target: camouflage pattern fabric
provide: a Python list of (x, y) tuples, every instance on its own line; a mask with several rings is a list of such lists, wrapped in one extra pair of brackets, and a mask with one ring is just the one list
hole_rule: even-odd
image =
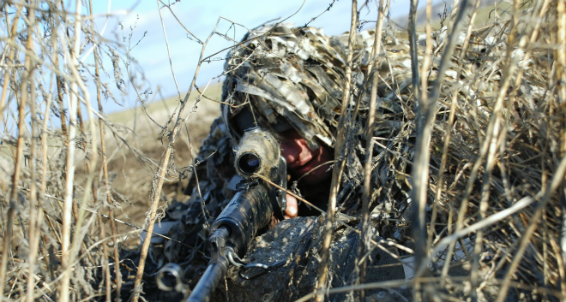
[[(222, 117), (214, 121), (209, 135), (202, 144), (194, 165), (194, 174), (186, 191), (191, 197), (185, 204), (172, 205), (162, 222), (176, 222), (166, 233), (174, 240), (161, 240), (151, 246), (150, 260), (157, 269), (170, 262), (184, 265), (186, 280), (194, 284), (208, 263), (206, 242), (207, 238), (206, 226), (211, 224), (233, 195), (239, 178), (234, 170), (232, 149), (240, 138), (228, 125), (230, 117), (238, 113), (242, 106), (249, 106), (260, 124), (268, 129), (278, 116), (284, 117), (313, 147), (321, 143), (333, 147), (335, 140), (334, 135), (340, 110), (346, 63), (347, 36), (329, 37), (316, 28), (294, 28), (289, 25), (263, 26), (244, 36), (244, 42), (229, 53), (225, 68), (227, 75), (224, 83), (222, 101), (231, 105), (221, 105)], [(342, 204), (349, 200), (355, 210), (361, 175), (360, 151), (348, 156), (349, 167), (340, 198)], [(364, 31), (356, 43), (356, 66), (354, 70), (358, 90), (365, 90), (362, 69), (367, 67), (374, 35)], [(401, 108), (392, 101), (384, 100), (380, 106), (383, 115), (399, 113)], [(358, 93), (366, 105), (369, 101), (368, 93)], [(360, 135), (363, 125), (349, 125)], [(361, 141), (353, 142), (357, 148), (361, 148)], [(358, 122), (363, 123), (363, 115)]]
[[(318, 28), (294, 28), (288, 25), (262, 26), (244, 37), (244, 42), (229, 53), (225, 68), (227, 75), (224, 82), (222, 101), (230, 105), (221, 104), (222, 117), (215, 121), (197, 156), (195, 167), (199, 187), (194, 176), (186, 191), (191, 196), (188, 202), (181, 208), (183, 215), (167, 215), (163, 221), (173, 220), (178, 222), (168, 233), (175, 241), (165, 241), (158, 253), (164, 256), (156, 259), (158, 268), (168, 262), (186, 264), (186, 273), (194, 284), (207, 265), (206, 224), (211, 224), (233, 194), (238, 177), (233, 168), (233, 157), (231, 149), (239, 139), (238, 134), (229, 127), (230, 117), (238, 113), (246, 105), (254, 112), (254, 116), (263, 127), (269, 129), (279, 116), (283, 117), (314, 147), (320, 142), (333, 147), (335, 140), (334, 135), (338, 121), (345, 78), (346, 57), (348, 36), (328, 37)], [(403, 239), (405, 233), (397, 226), (406, 227), (407, 223), (390, 224), (386, 220), (390, 217), (402, 217), (407, 207), (407, 183), (402, 172), (406, 171), (412, 147), (407, 142), (412, 139), (412, 129), (402, 128), (400, 121), (411, 93), (408, 89), (410, 78), (410, 57), (407, 45), (388, 36), (386, 58), (394, 60), (393, 64), (385, 60), (377, 67), (387, 83), (379, 86), (378, 120), (375, 126), (376, 136), (390, 138), (385, 147), (379, 148), (375, 159), (374, 180), (379, 191), (375, 193), (372, 217), (382, 225), (378, 233), (392, 238)], [(355, 90), (350, 106), (360, 102), (360, 113), (357, 119), (347, 124), (350, 139), (347, 143), (355, 150), (346, 156), (347, 166), (338, 198), (341, 208), (354, 216), (358, 207), (358, 201), (361, 194), (362, 164), (365, 143), (362, 137), (369, 100), (369, 88), (364, 82), (365, 76), (363, 70), (368, 66), (373, 42), (373, 32), (365, 31), (359, 34), (354, 48), (356, 53), (353, 74)], [(194, 250), (188, 249), (179, 242), (192, 246)]]
[[(254, 117), (263, 128), (272, 129), (279, 117), (283, 118), (306, 139), (310, 146), (321, 144), (334, 147), (345, 79), (346, 58), (348, 34), (330, 38), (317, 28), (294, 28), (289, 25), (279, 24), (275, 26), (263, 26), (252, 31), (228, 55), (225, 67), (226, 77), (223, 88), (222, 116), (213, 123), (210, 134), (201, 147), (195, 165), (195, 174), (186, 192), (191, 194), (189, 201), (180, 207), (182, 215), (169, 215), (162, 221), (176, 221), (168, 234), (177, 241), (169, 241), (151, 246), (165, 256), (154, 260), (157, 268), (169, 262), (183, 264), (185, 281), (194, 285), (207, 263), (206, 226), (211, 223), (232, 196), (238, 179), (234, 171), (232, 149), (240, 138), (231, 125), (231, 118), (246, 106), (252, 110)], [(372, 183), (370, 206), (373, 236), (390, 240), (402, 245), (410, 240), (408, 215), (411, 165), (416, 132), (413, 91), (411, 85), (411, 63), (408, 42), (399, 38), (391, 30), (387, 30), (383, 38), (383, 46), (374, 69), (380, 78), (378, 92), (371, 177)], [(465, 56), (453, 57), (446, 73), (447, 81), (453, 84), (441, 87), (440, 106), (435, 131), (444, 131), (443, 125), (448, 118), (448, 108), (454, 93), (461, 110), (475, 110), (483, 125), (487, 125), (500, 84), (502, 61), (492, 55), (506, 52), (500, 28), (493, 27), (472, 33), (472, 43)], [(341, 155), (339, 159), (347, 161), (338, 196), (338, 204), (340, 211), (354, 217), (358, 215), (363, 171), (362, 166), (366, 151), (364, 134), (367, 122), (371, 89), (366, 72), (372, 57), (374, 31), (363, 31), (358, 34), (354, 47), (353, 78), (354, 85), (346, 113), (349, 117), (345, 125), (346, 143), (350, 151)], [(475, 132), (468, 128), (465, 120), (460, 120), (454, 139), (458, 152), (452, 152), (447, 170), (448, 178), (458, 184), (440, 197), (439, 204), (457, 207), (454, 197), (458, 189), (464, 191), (465, 181), (458, 181), (456, 173), (478, 145)], [(539, 74), (526, 70), (524, 77), (530, 79), (521, 83), (522, 98), (533, 99), (541, 98), (548, 92), (531, 83), (544, 82)], [(436, 77), (446, 34), (442, 30), (434, 35), (435, 48), (428, 76), (431, 83)], [(438, 169), (442, 153), (434, 149), (431, 155), (431, 170)], [(433, 136), (433, 145), (442, 146), (442, 136)], [(464, 39), (460, 36), (455, 54), (461, 50)], [(446, 209), (438, 219), (446, 223)], [(435, 199), (431, 188), (428, 199)], [(335, 276), (346, 276), (348, 272), (343, 271)], [(469, 148), (459, 149), (469, 141)], [(418, 55), (422, 57), (422, 50), (419, 46)], [(498, 32), (498, 39), (491, 37)], [(433, 187), (435, 178), (431, 176)]]

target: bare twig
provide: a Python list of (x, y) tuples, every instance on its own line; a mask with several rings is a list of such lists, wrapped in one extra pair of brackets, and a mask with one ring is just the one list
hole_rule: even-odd
[[(6, 279), (6, 272), (10, 248), (10, 244), (12, 239), (13, 221), (16, 209), (17, 198), (19, 193), (18, 184), (20, 180), (21, 168), (23, 160), (24, 139), (25, 133), (25, 110), (27, 103), (29, 80), (32, 73), (31, 59), (27, 55), (24, 62), (26, 75), (23, 78), (20, 91), (19, 114), (18, 129), (17, 152), (12, 179), (12, 187), (10, 197), (10, 207), (7, 214), (7, 221), (6, 232), (4, 236), (2, 258), (0, 264), (0, 288), (0, 296), (4, 297), (4, 287)], [(33, 41), (32, 28), (34, 17), (34, 12), (31, 8), (28, 12), (28, 34), (26, 42), (26, 49), (31, 50), (33, 47)]]
[[(72, 81), (70, 89), (69, 118), (68, 140), (66, 166), (65, 199), (63, 213), (62, 252), (61, 260), (63, 269), (59, 290), (59, 301), (64, 302), (69, 301), (69, 289), (71, 265), (71, 259), (72, 255), (70, 250), (71, 240), (70, 242), (71, 232), (71, 213), (73, 206), (73, 201), (75, 164), (74, 159), (75, 155), (76, 121), (78, 102), (78, 85), (76, 81)], [(77, 19), (75, 19), (74, 33), (75, 33), (71, 55), (69, 59), (71, 61), (69, 65), (70, 69), (77, 68), (80, 44), (81, 20), (80, 16), (82, 7), (82, 2), (78, 0), (75, 2)]]
[[(170, 12), (174, 17), (182, 28), (188, 33), (195, 39), (196, 39), (199, 44), (203, 44), (203, 41), (202, 41), (188, 29), (184, 26), (184, 25), (179, 19), (176, 14), (172, 10), (170, 5), (165, 4), (162, 0), (158, 0), (158, 4), (159, 2), (165, 7), (167, 7)], [(160, 12), (160, 20), (161, 18), (162, 20), (161, 14)], [(158, 6), (159, 12), (160, 10), (160, 8)], [(165, 31), (164, 29), (164, 33), (165, 35)], [(162, 26), (164, 26), (163, 23)]]
[[(336, 209), (337, 197), (340, 185), (342, 173), (346, 160), (342, 159), (335, 167), (333, 171), (327, 213), (324, 224), (324, 232), (322, 238), (320, 254), (321, 260), (317, 272), (318, 279), (315, 286), (317, 292), (315, 301), (320, 302), (324, 300), (324, 289), (326, 288), (329, 260), (329, 251), (333, 233), (334, 217)], [(353, 48), (355, 42), (357, 21), (357, 0), (352, 0), (351, 22), (349, 38), (346, 71), (340, 120), (337, 129), (334, 159), (342, 158), (347, 152), (344, 150), (345, 146), (345, 124), (347, 116), (346, 114), (350, 99), (350, 93), (352, 77)]]
[(181, 98), (181, 94), (177, 81), (174, 69), (170, 51), (169, 46), (169, 44), (165, 27), (162, 16), (161, 9), (159, 4), (161, 0), (156, 0), (160, 19), (164, 36), (170, 65), (171, 71), (173, 78), (177, 91), (179, 99)]
[[(385, 14), (388, 10), (390, 0), (380, 0), (378, 8), (378, 21), (376, 24), (374, 43), (372, 51), (372, 64), (368, 69), (368, 75), (373, 78), (371, 91), (371, 95), (368, 120), (367, 119), (366, 140), (366, 153), (364, 165), (364, 180), (362, 196), (362, 234), (359, 243), (357, 254), (355, 270), (358, 270), (358, 279), (355, 284), (363, 284), (365, 281), (368, 261), (362, 259), (365, 254), (369, 251), (369, 244), (371, 241), (371, 235), (369, 232), (369, 207), (371, 191), (373, 190), (371, 183), (372, 166), (373, 148), (374, 142), (373, 138), (375, 115), (378, 100), (377, 91), (379, 80), (378, 74), (373, 72), (373, 66), (378, 64), (380, 58), (379, 56), (382, 45), (382, 37)], [(365, 298), (364, 292), (361, 290), (359, 300), (363, 301)]]
[(174, 126), (169, 135), (169, 143), (164, 155), (163, 156), (153, 183), (157, 182), (156, 186), (152, 188), (152, 203), (149, 214), (149, 224), (147, 228), (147, 234), (142, 246), (138, 268), (134, 285), (134, 292), (132, 302), (137, 302), (139, 298), (141, 287), (140, 287), (148, 251), (156, 217), (157, 207), (159, 203), (162, 188), (172, 152), (174, 143), (181, 127), (181, 117), (184, 113), (186, 106), (186, 104), (192, 91), (202, 64), (205, 50), (218, 25), (218, 20), (215, 27), (215, 28), (202, 45), (199, 61), (189, 89), (181, 103), (181, 106), (175, 119)]

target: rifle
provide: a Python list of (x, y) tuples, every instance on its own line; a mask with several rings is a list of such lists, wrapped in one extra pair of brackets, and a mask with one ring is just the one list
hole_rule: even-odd
[(279, 144), (275, 138), (268, 132), (256, 126), (245, 131), (240, 143), (236, 149), (235, 164), (236, 171), (243, 179), (237, 186), (237, 192), (226, 207), (211, 225), (209, 241), (211, 252), (211, 259), (205, 272), (193, 290), (187, 301), (191, 302), (202, 301), (209, 301), (213, 291), (226, 273), (230, 264), (238, 266), (242, 266), (241, 258), (246, 254), (249, 244), (259, 231), (269, 225), (273, 215), (281, 221), (286, 205), (286, 196), (285, 192), (263, 181), (258, 175), (266, 177), (283, 188), (287, 188), (287, 172), (285, 159), (281, 156)]

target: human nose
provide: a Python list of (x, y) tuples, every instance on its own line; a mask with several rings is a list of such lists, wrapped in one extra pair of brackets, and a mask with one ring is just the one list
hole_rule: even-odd
[(289, 165), (292, 167), (296, 165), (301, 165), (311, 160), (312, 159), (312, 155), (305, 141), (300, 139), (290, 139), (284, 141), (281, 143), (282, 153), (283, 156)]

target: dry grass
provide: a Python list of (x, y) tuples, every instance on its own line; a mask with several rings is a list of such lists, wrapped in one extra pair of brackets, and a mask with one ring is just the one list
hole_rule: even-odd
[[(167, 144), (167, 128), (171, 126), (171, 114), (179, 108), (180, 100), (172, 99), (148, 104), (148, 95), (136, 93), (137, 102), (145, 105), (127, 111), (106, 115), (101, 100), (116, 101), (110, 88), (123, 82), (135, 68), (124, 68), (136, 64), (129, 61), (127, 48), (122, 44), (100, 39), (89, 17), (89, 6), (77, 0), (76, 7), (87, 11), (69, 11), (56, 1), (2, 3), (2, 5), (2, 84), (2, 92), (0, 121), (3, 125), (0, 150), (0, 180), (2, 217), (1, 230), (3, 243), (1, 250), (0, 291), (2, 299), (19, 300), (77, 300), (99, 298), (110, 299), (113, 291), (120, 291), (120, 274), (113, 264), (118, 258), (118, 245), (131, 236), (136, 242), (141, 229), (120, 224), (118, 219), (143, 227), (153, 176)], [(191, 156), (198, 148), (218, 110), (219, 104), (203, 98), (195, 103), (198, 93), (193, 93), (185, 102), (196, 114), (183, 125), (184, 132), (174, 144), (178, 154), (171, 163), (164, 190), (164, 198), (171, 200), (181, 196), (178, 188), (192, 160)], [(220, 84), (213, 84), (204, 93), (211, 99), (220, 99)], [(128, 83), (136, 88), (142, 87), (144, 83)], [(86, 82), (95, 83), (87, 89)], [(84, 42), (84, 48), (78, 48)]]
[[(414, 300), (461, 298), (503, 300), (523, 297), (553, 301), (566, 298), (564, 177), (566, 170), (566, 119), (566, 10), (564, 1), (549, 0), (516, 2), (505, 13), (510, 18), (486, 19), (488, 8), (477, 10), (464, 0), (446, 22), (449, 26), (444, 39), (428, 30), (417, 51), (417, 30), (411, 31), (414, 74), (392, 74), (379, 80), (379, 92), (385, 86), (411, 82), (415, 85), (388, 89), (394, 93), (379, 98), (398, 101), (403, 108), (398, 135), (385, 138), (387, 147), (377, 148), (367, 161), (396, 154), (388, 171), (400, 170), (389, 183), (410, 183), (410, 205), (400, 200), (387, 200), (410, 210), (396, 218), (410, 220), (395, 225), (411, 239), (402, 242), (406, 251), (415, 251), (416, 276), (413, 280), (383, 284), (362, 284), (337, 291), (377, 287), (396, 287), (410, 283)], [(123, 283), (116, 267), (119, 245), (132, 236), (137, 243), (140, 230), (115, 223), (114, 219), (132, 219), (151, 233), (154, 223), (168, 203), (182, 200), (180, 183), (190, 174), (190, 163), (213, 118), (218, 114), (218, 104), (199, 96), (192, 83), (185, 98), (147, 104), (147, 96), (136, 92), (135, 96), (145, 107), (108, 115), (103, 114), (102, 98), (111, 94), (108, 87), (132, 78), (116, 67), (130, 64), (126, 47), (100, 39), (89, 18), (89, 5), (77, 0), (75, 6), (86, 11), (70, 11), (57, 1), (4, 2), (0, 39), (2, 75), (0, 170), (1, 237), (0, 298), (10, 300), (112, 300)], [(395, 70), (396, 45), (387, 36), (378, 54), (388, 54), (375, 62), (375, 69)], [(368, 186), (362, 212), (366, 222), (377, 203), (394, 197)], [(327, 256), (323, 251), (318, 300), (324, 299)], [(146, 237), (135, 285), (139, 287), (150, 236)], [(204, 94), (215, 100), (220, 99), (221, 86), (210, 86)], [(338, 192), (341, 172), (336, 168), (333, 199)], [(365, 177), (380, 173), (368, 164)], [(331, 199), (328, 221), (332, 222), (335, 200)], [(459, 250), (463, 241), (472, 243), (473, 249)], [(81, 62), (82, 56), (92, 50), (88, 63)], [(327, 227), (327, 241), (331, 239), (332, 223)], [(351, 90), (344, 90), (344, 100), (350, 100)], [(457, 264), (452, 255), (464, 254)], [(145, 223), (139, 218), (150, 209)], [(107, 79), (100, 70), (115, 74)], [(376, 248), (371, 242), (360, 250)], [(464, 275), (463, 283), (453, 275)], [(496, 23), (486, 30), (485, 23)], [(139, 88), (139, 83), (125, 83)], [(341, 142), (335, 151), (340, 155)]]
[[(107, 148), (109, 152), (115, 152), (115, 156), (108, 162), (108, 167), (115, 177), (113, 183), (118, 192), (125, 196), (139, 212), (131, 217), (137, 217), (136, 221), (141, 223), (139, 213), (145, 213), (148, 205), (149, 188), (147, 184), (151, 183), (154, 172), (166, 146), (160, 139), (161, 126), (166, 125), (171, 117), (179, 101), (173, 98), (165, 100), (148, 105), (145, 110), (138, 108), (121, 111), (108, 115), (107, 120), (120, 126), (129, 131), (119, 139), (109, 138)], [(192, 150), (189, 150), (189, 145), (185, 135), (175, 145), (175, 167), (179, 171), (189, 166), (193, 157), (209, 130), (210, 124), (220, 113), (218, 103), (204, 99), (199, 102), (196, 117), (187, 120), (186, 124), (191, 136)], [(183, 200), (178, 187), (179, 180), (178, 175), (171, 175), (167, 180), (166, 200)], [(219, 101), (221, 94), (221, 85), (217, 84), (210, 87), (205, 95)], [(196, 97), (194, 96), (189, 99), (189, 104), (194, 104)], [(127, 147), (122, 139), (126, 140), (131, 146)], [(142, 155), (142, 158), (136, 158), (136, 154)], [(127, 210), (127, 215), (134, 214)]]

